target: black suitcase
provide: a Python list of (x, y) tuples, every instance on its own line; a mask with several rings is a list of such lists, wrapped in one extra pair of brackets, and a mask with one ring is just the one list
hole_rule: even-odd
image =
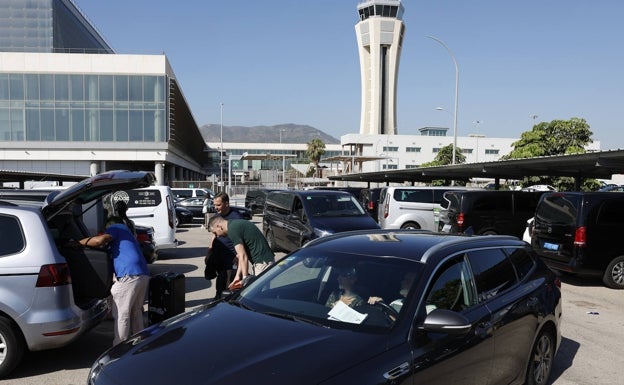
[(185, 277), (183, 273), (166, 272), (153, 276), (150, 280), (149, 286), (148, 313), (148, 319), (149, 325), (156, 323), (181, 313), (185, 312)]

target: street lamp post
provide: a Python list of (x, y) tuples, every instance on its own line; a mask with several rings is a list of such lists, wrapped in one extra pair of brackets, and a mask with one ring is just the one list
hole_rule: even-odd
[(443, 46), (447, 50), (451, 57), (454, 63), (455, 67), (455, 84), (454, 117), (454, 142), (452, 154), (452, 165), (456, 164), (456, 156), (457, 138), (458, 100), (459, 73), (458, 65), (453, 53), (445, 43), (441, 40), (435, 37), (431, 36), (426, 36), (429, 38), (434, 40)]
[[(285, 158), (286, 158), (284, 154), (282, 154), (282, 183), (284, 186), (285, 189), (286, 187), (286, 177)], [(286, 129), (282, 128), (280, 131), (279, 136), (280, 134), (280, 146), (282, 143), (282, 133), (286, 131)], [(280, 151), (282, 151), (282, 148), (280, 148)]]
[(220, 105), (220, 142), (219, 157), (220, 163), (219, 161), (220, 167), (220, 183), (221, 187), (220, 191), (223, 191), (224, 180), (223, 179), (223, 164), (224, 160), (223, 159), (223, 106), (223, 102), (221, 102)]
[(479, 152), (479, 138), (484, 136), (480, 134), (480, 125), (484, 122), (481, 120), (477, 120), (473, 122), (476, 126), (477, 128), (477, 132), (475, 136), (476, 140), (476, 162), (478, 162)]

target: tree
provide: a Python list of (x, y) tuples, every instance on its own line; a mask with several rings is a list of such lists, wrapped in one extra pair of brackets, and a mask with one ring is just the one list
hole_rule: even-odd
[[(550, 122), (541, 122), (533, 126), (533, 130), (522, 133), (521, 138), (511, 145), (515, 148), (501, 159), (514, 159), (545, 156), (578, 154), (585, 153), (585, 146), (592, 142), (591, 138), (593, 134), (588, 123), (584, 119), (574, 117), (569, 120), (554, 120)], [(525, 177), (521, 184), (525, 186), (536, 184), (549, 184), (561, 191), (572, 190), (574, 185), (573, 179), (569, 177), (553, 177), (545, 176), (537, 177)], [(593, 180), (584, 181), (584, 189), (590, 189), (594, 184)]]
[[(424, 163), (419, 166), (423, 167), (430, 167), (448, 165), (452, 165), (453, 154), (453, 143), (446, 146), (441, 148), (440, 148), (433, 161)], [(455, 156), (456, 164), (461, 164), (465, 163), (466, 159), (462, 152), (460, 148), (457, 148)], [(450, 181), (444, 180), (433, 180), (430, 184), (437, 186), (445, 185), (449, 185)]]
[(318, 138), (314, 138), (309, 142), (307, 144), (306, 156), (308, 157), (313, 164), (318, 177), (322, 177), (318, 173), (319, 168), (319, 164), (321, 156), (325, 153), (325, 144), (322, 140)]
[(507, 155), (502, 159), (515, 159), (533, 157), (585, 153), (584, 147), (592, 141), (591, 137), (593, 134), (588, 123), (583, 119), (573, 117), (569, 120), (554, 120), (550, 122), (541, 122), (533, 126), (533, 130), (522, 133), (520, 140), (516, 141), (511, 145), (515, 148)]
[[(452, 164), (452, 160), (453, 144), (446, 145), (448, 146), (440, 148), (433, 161), (424, 163), (419, 166), (423, 167), (440, 166), (444, 165), (448, 165)], [(461, 149), (457, 147), (456, 152), (456, 164), (462, 164), (466, 162), (466, 157), (462, 153)]]

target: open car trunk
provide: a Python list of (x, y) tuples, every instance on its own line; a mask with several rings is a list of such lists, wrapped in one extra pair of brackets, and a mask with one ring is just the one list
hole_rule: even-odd
[(51, 193), (46, 199), (47, 204), (42, 210), (61, 254), (67, 261), (71, 276), (74, 298), (77, 305), (85, 304), (98, 299), (103, 299), (109, 296), (113, 280), (114, 268), (112, 259), (107, 250), (103, 249), (86, 248), (78, 245), (79, 240), (97, 234), (90, 234), (83, 221), (83, 210), (97, 210), (103, 206), (94, 203), (107, 193), (121, 189), (129, 189), (145, 187), (151, 185), (153, 181), (153, 174), (145, 172), (111, 171), (87, 179), (59, 193)]

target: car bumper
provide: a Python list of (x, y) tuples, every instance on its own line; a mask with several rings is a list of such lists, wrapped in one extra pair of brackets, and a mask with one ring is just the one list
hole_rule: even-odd
[(64, 308), (45, 311), (27, 313), (21, 320), (20, 325), (27, 343), (29, 350), (33, 351), (46, 350), (61, 347), (67, 345), (89, 330), (98, 325), (105, 317), (109, 310), (108, 302), (105, 299), (101, 300), (95, 300), (89, 304), (88, 308), (82, 309), (75, 306)]

